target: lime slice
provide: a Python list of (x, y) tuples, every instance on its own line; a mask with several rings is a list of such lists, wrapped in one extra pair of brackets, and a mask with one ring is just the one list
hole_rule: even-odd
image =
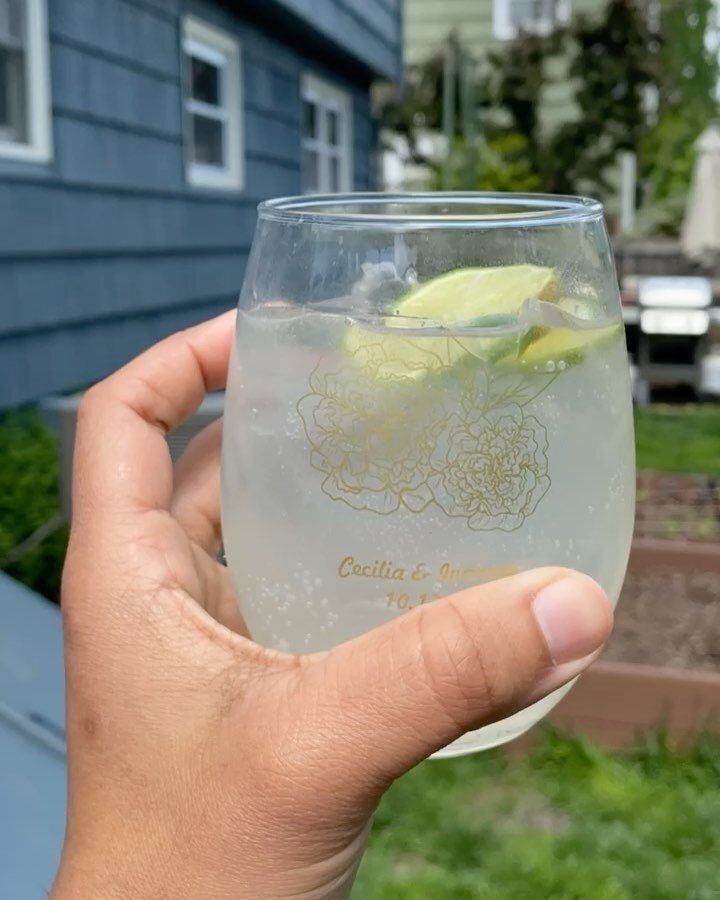
[[(552, 320), (545, 324), (533, 325), (524, 333), (519, 342), (517, 356), (523, 356), (529, 347), (552, 330), (552, 328), (571, 328), (575, 324), (574, 319), (580, 319), (590, 321), (597, 318), (595, 306), (585, 300), (569, 297), (563, 297), (553, 303), (552, 312)], [(575, 318), (568, 318), (567, 314)]]
[[(607, 340), (620, 333), (622, 327), (620, 323), (602, 324), (597, 315), (597, 308), (589, 302), (575, 298), (562, 298), (555, 304), (558, 310), (588, 323), (586, 327), (573, 327), (572, 321), (568, 319), (567, 327), (561, 325), (533, 328), (524, 339), (519, 359), (514, 362), (525, 370), (536, 372), (548, 372), (557, 367), (562, 369), (581, 362), (589, 349), (599, 346)], [(597, 328), (590, 325), (594, 319), (598, 322)]]
[(601, 328), (578, 331), (567, 329), (554, 329), (536, 341), (525, 351), (517, 362), (523, 368), (532, 371), (549, 371), (551, 366), (562, 368), (577, 364), (583, 360), (588, 349), (599, 346), (606, 340), (620, 333), (621, 327), (618, 322)]
[[(460, 269), (449, 272), (424, 284), (396, 304), (393, 315), (385, 319), (385, 328), (407, 328), (411, 318), (438, 325), (462, 324), (467, 327), (494, 327), (511, 324), (525, 300), (531, 297), (552, 302), (558, 298), (558, 281), (554, 269), (529, 265)], [(518, 351), (518, 335), (445, 337), (418, 335), (416, 330), (413, 337), (389, 334), (387, 330), (375, 331), (354, 324), (347, 332), (344, 345), (362, 365), (370, 363), (378, 376), (421, 378), (427, 373), (452, 366), (469, 355), (490, 361)]]
[(559, 289), (556, 271), (550, 268), (530, 265), (510, 266), (460, 269), (449, 272), (424, 284), (397, 304), (396, 313), (403, 316), (425, 318), (439, 324), (453, 324), (469, 322), (487, 314), (516, 314), (525, 300), (532, 297), (542, 300), (553, 301), (558, 299)]

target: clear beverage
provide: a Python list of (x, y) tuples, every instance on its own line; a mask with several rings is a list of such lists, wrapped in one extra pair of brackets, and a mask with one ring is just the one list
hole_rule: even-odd
[[(243, 612), (252, 636), (264, 645), (300, 653), (322, 650), (465, 587), (538, 566), (564, 565), (596, 577), (615, 603), (624, 577), (634, 516), (634, 460), (632, 415), (626, 350), (619, 317), (566, 301), (564, 310), (531, 298), (514, 314), (456, 328), (410, 317), (323, 311), (323, 306), (262, 304), (240, 313), (228, 382), (223, 454), (223, 530), (226, 552)], [(568, 687), (513, 716), (468, 735), (438, 754), (449, 755), (495, 746), (523, 733), (556, 703)]]

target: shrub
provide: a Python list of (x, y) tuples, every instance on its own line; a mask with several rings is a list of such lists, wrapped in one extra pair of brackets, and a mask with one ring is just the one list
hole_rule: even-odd
[(534, 173), (529, 159), (527, 138), (516, 132), (505, 132), (491, 137), (485, 142), (478, 141), (474, 147), (459, 138), (453, 142), (448, 163), (448, 183), (443, 185), (443, 163), (433, 164), (433, 187), (438, 190), (444, 187), (450, 190), (473, 190), (497, 192), (535, 192), (542, 186), (539, 177)]
[(67, 526), (61, 525), (37, 545), (18, 556), (12, 552), (59, 512), (58, 486), (58, 460), (53, 434), (43, 423), (35, 410), (8, 414), (0, 420), (0, 568), (32, 589), (55, 601), (59, 598), (60, 577), (67, 543)]

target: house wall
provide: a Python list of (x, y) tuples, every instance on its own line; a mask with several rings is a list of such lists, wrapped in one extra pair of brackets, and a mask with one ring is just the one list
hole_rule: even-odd
[[(400, 61), (398, 0), (366, 0), (378, 8), (371, 14), (364, 0), (278, 1), (278, 27), (273, 29), (269, 1), (255, 17), (252, 1), (220, 4), (199, 0), (48, 0), (54, 157), (47, 166), (0, 160), (0, 408), (22, 403), (47, 393), (72, 389), (99, 378), (162, 335), (222, 311), (235, 303), (253, 233), (257, 203), (270, 196), (300, 192), (300, 82), (306, 71), (325, 77), (351, 93), (353, 110), (353, 174), (355, 190), (373, 185), (374, 128), (369, 109), (369, 87), (377, 65), (389, 71)], [(184, 162), (180, 42), (181, 14), (191, 12), (234, 33), (241, 42), (244, 108), (245, 188), (237, 193), (188, 187)], [(333, 28), (350, 29), (361, 36), (354, 56), (343, 52)], [(313, 29), (319, 5), (329, 14), (322, 32)]]
[[(445, 39), (454, 29), (463, 44), (480, 62), (485, 62), (489, 53), (502, 47), (505, 42), (495, 37), (493, 31), (493, 0), (444, 0), (443, 4), (431, 0), (405, 0), (404, 41), (404, 56), (406, 63), (419, 63), (440, 50)], [(564, 60), (560, 59), (554, 64), (552, 76), (559, 81), (546, 89), (542, 107), (542, 127), (551, 130), (574, 114), (571, 86), (565, 77), (566, 67)], [(607, 0), (572, 0), (572, 14), (591, 14), (603, 8)]]
[[(392, 79), (398, 78), (401, 73), (401, 57), (398, 50), (400, 40), (403, 0), (276, 0), (277, 4), (308, 23), (318, 34), (329, 38), (341, 48), (343, 53), (362, 59), (376, 74)], [(264, 4), (266, 0), (254, 0)], [(243, 3), (239, 0), (238, 7)]]

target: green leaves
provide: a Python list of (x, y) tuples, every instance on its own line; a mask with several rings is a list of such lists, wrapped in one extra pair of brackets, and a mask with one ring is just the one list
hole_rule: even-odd
[[(525, 33), (475, 61), (470, 69), (475, 107), (471, 112), (472, 129), (462, 129), (468, 119), (455, 112), (456, 134), (451, 144), (449, 164), (426, 159), (436, 182), (454, 190), (531, 191), (617, 195), (617, 154), (627, 149), (638, 153), (647, 202), (664, 205), (656, 215), (645, 217), (671, 233), (678, 231), (683, 203), (670, 203), (688, 191), (693, 159), (693, 141), (719, 110), (715, 90), (720, 72), (716, 50), (720, 32), (720, 13), (712, 0), (659, 0), (657, 13), (647, 0), (610, 0), (595, 5), (593, 14), (578, 15), (546, 37)], [(384, 103), (384, 126), (407, 136), (413, 151), (416, 132), (441, 129), (443, 60), (440, 35), (437, 54), (423, 64), (409, 68), (402, 97)], [(552, 109), (546, 101), (553, 96)]]
[(10, 552), (58, 512), (58, 472), (57, 455), (52, 435), (34, 412), (8, 414), (0, 422), (0, 564), (11, 575), (47, 597), (57, 599), (59, 595), (60, 577), (67, 539), (67, 528), (63, 527), (46, 538), (43, 542), (16, 561), (7, 564), (3, 562)]

